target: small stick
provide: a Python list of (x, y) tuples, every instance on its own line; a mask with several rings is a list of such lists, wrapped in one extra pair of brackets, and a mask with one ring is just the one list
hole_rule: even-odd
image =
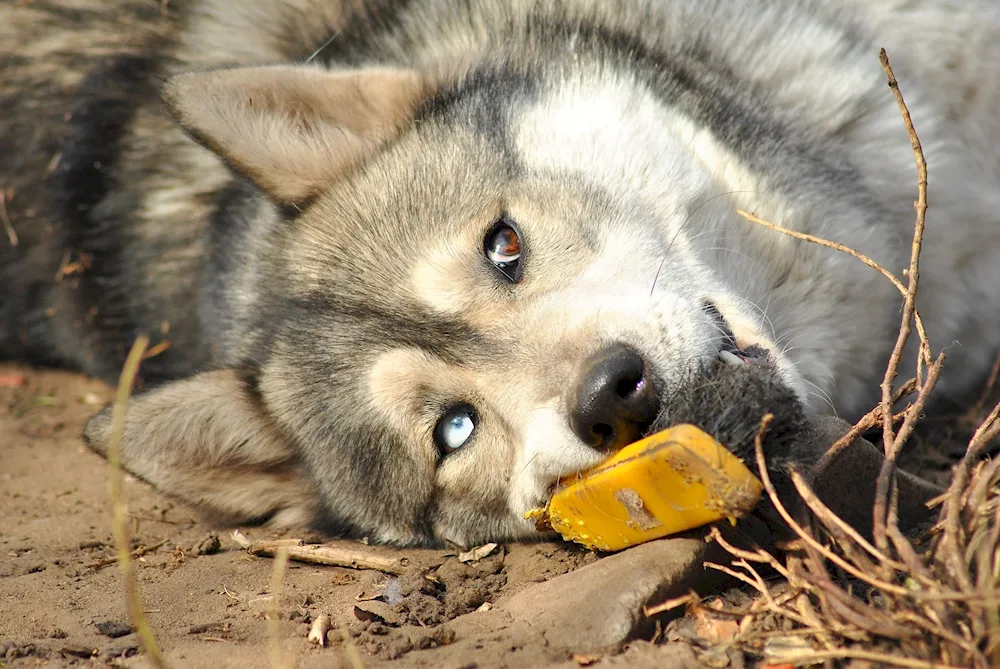
[[(743, 210), (735, 210), (737, 214), (751, 222), (788, 236), (843, 252), (856, 258), (868, 266), (877, 271), (890, 281), (905, 298), (907, 289), (897, 277), (868, 256), (845, 245), (812, 235), (787, 228), (771, 223)], [(922, 340), (927, 337), (924, 328), (921, 317), (917, 313), (915, 316), (918, 332)]]
[(759, 428), (755, 437), (755, 449), (756, 461), (761, 480), (775, 508), (792, 530), (810, 547), (851, 575), (873, 587), (899, 595), (907, 595), (908, 591), (904, 588), (873, 577), (854, 566), (821, 544), (807, 531), (797, 523), (781, 502), (773, 485), (766, 467), (762, 444), (763, 438), (774, 418), (773, 414), (768, 413), (762, 417)]
[(6, 206), (6, 194), (1, 187), (0, 190), (0, 220), (8, 237), (10, 245), (13, 247), (17, 247), (19, 243), (19, 239), (10, 219), (8, 213)]
[(899, 571), (903, 569), (903, 564), (893, 561), (873, 546), (850, 525), (838, 516), (817, 497), (800, 472), (796, 469), (791, 469), (790, 474), (792, 482), (800, 496), (810, 509), (823, 523), (834, 536), (841, 536), (839, 543), (846, 547), (849, 543), (848, 538), (860, 546), (873, 557), (884, 563), (890, 564)]
[[(904, 439), (898, 441), (892, 422), (892, 410), (893, 388), (903, 351), (910, 334), (910, 322), (915, 313), (915, 302), (919, 280), (919, 257), (921, 252), (927, 205), (927, 175), (926, 162), (919, 139), (913, 126), (909, 111), (903, 98), (885, 51), (880, 49), (879, 59), (885, 72), (888, 84), (895, 98), (906, 127), (916, 161), (918, 186), (918, 200), (914, 203), (916, 215), (909, 267), (907, 271), (908, 285), (905, 293), (899, 332), (881, 386), (882, 395), (883, 441), (885, 457), (876, 485), (876, 500), (873, 512), (873, 533), (876, 544), (882, 552), (888, 552), (889, 542), (885, 527), (886, 513), (890, 487), (895, 487), (895, 462)], [(912, 421), (905, 421), (901, 432), (906, 429), (906, 422), (914, 423), (919, 414), (919, 410), (911, 412)], [(921, 335), (921, 357), (927, 353), (925, 336)]]
[(643, 606), (643, 614), (647, 617), (651, 617), (678, 607), (695, 603), (698, 598), (695, 593), (691, 592), (684, 595), (664, 601), (660, 604), (650, 607)]
[(406, 569), (399, 559), (387, 558), (356, 550), (324, 546), (304, 545), (302, 541), (294, 539), (271, 541), (252, 542), (237, 529), (232, 536), (233, 540), (254, 556), (273, 557), (279, 549), (287, 549), (288, 559), (302, 562), (359, 569), (370, 569), (397, 575), (405, 573)]
[(903, 612), (898, 614), (902, 621), (918, 626), (930, 633), (941, 637), (961, 648), (972, 657), (975, 657), (978, 661), (979, 666), (985, 667), (989, 665), (985, 657), (982, 653), (974, 644), (958, 635), (953, 633), (941, 626), (931, 623), (924, 617), (908, 612)]
[[(140, 546), (129, 554), (132, 559), (136, 559), (157, 550), (166, 544), (169, 541), (165, 539), (157, 543), (150, 546)], [(119, 560), (118, 556), (105, 558), (95, 561), (88, 566), (96, 571), (115, 563)]]
[(749, 551), (737, 548), (726, 540), (716, 526), (713, 525), (710, 530), (710, 536), (724, 548), (730, 554), (746, 563), (754, 562), (768, 565), (790, 582), (794, 580), (790, 572), (772, 555), (766, 551), (759, 548), (755, 551)]
[[(898, 431), (894, 433), (891, 421), (884, 421), (883, 445), (885, 456), (876, 483), (876, 490), (873, 511), (873, 534), (876, 544), (883, 552), (887, 552), (889, 543), (886, 527), (887, 509), (891, 492), (896, 488), (896, 459), (902, 446), (908, 439), (921, 416), (925, 405), (941, 374), (945, 355), (943, 351), (928, 368), (926, 379), (915, 401), (905, 411), (906, 416)], [(887, 409), (883, 394), (883, 412), (892, 410), (890, 405)]]
[[(881, 423), (882, 409), (881, 403), (863, 417), (846, 433), (829, 447), (823, 457), (831, 457), (844, 448), (849, 446), (863, 433)], [(893, 405), (917, 389), (916, 379), (911, 379), (899, 388), (894, 399)], [(897, 423), (903, 419), (905, 412), (901, 412), (893, 416), (893, 422)]]

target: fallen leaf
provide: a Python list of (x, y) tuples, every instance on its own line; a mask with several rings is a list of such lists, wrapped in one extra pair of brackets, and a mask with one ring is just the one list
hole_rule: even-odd
[(458, 554), (458, 560), (463, 563), (476, 562), (488, 556), (497, 548), (498, 544), (496, 543), (488, 543)]
[(355, 600), (360, 602), (365, 601), (370, 601), (382, 598), (385, 593), (386, 586), (385, 583), (380, 583), (372, 586), (368, 589), (363, 590), (355, 596)]
[(715, 618), (701, 612), (697, 613), (697, 623), (696, 632), (698, 636), (707, 640), (717, 643), (729, 641), (737, 635), (739, 631), (739, 622), (735, 620)]
[(585, 654), (574, 653), (572, 658), (579, 666), (583, 667), (592, 665), (600, 661), (601, 658), (598, 656), (584, 655)]

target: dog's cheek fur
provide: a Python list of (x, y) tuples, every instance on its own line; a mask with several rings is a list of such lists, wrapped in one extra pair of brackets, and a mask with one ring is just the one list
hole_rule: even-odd
[[(235, 370), (219, 370), (204, 373), (156, 388), (130, 399), (120, 446), (123, 466), (133, 474), (189, 504), (214, 521), (227, 524), (262, 522), (285, 526), (310, 524), (316, 518), (315, 493), (304, 475), (299, 459)], [(111, 406), (90, 420), (84, 434), (89, 447), (106, 456), (112, 437)]]
[(513, 541), (541, 537), (531, 522), (515, 516), (506, 505), (487, 505), (471, 504), (470, 500), (445, 494), (437, 502), (432, 510), (430, 517), (436, 542), (446, 545), (455, 545), (463, 547), (471, 547), (500, 539)]

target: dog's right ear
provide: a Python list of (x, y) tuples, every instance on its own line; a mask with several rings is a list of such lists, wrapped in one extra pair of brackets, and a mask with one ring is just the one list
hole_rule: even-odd
[(306, 66), (271, 66), (230, 69), (176, 75), (165, 84), (163, 96), (169, 110), (191, 136), (218, 154), (235, 169), (249, 178), (279, 204), (294, 205), (307, 201), (334, 176), (395, 135), (427, 94), (424, 80), (416, 71), (404, 69), (372, 68), (334, 72)]
[[(267, 521), (275, 525), (306, 525), (315, 518), (315, 497), (295, 453), (234, 370), (218, 370), (177, 381), (130, 398), (120, 448), (122, 467), (166, 493), (187, 502), (214, 521), (232, 524)], [(111, 406), (88, 421), (84, 435), (88, 446), (106, 457), (111, 438)]]

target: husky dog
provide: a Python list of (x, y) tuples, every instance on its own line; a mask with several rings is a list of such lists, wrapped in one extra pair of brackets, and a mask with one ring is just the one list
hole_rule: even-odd
[[(795, 435), (808, 411), (855, 416), (872, 404), (898, 324), (900, 297), (888, 282), (847, 255), (778, 235), (737, 216), (737, 209), (857, 248), (899, 275), (909, 258), (916, 181), (911, 146), (876, 56), (880, 46), (889, 52), (930, 163), (930, 202), (919, 305), (935, 344), (950, 347), (944, 392), (965, 393), (992, 357), (1000, 318), (1000, 9), (995, 0), (573, 0), (258, 0), (34, 0), (0, 5), (0, 281), (0, 356), (64, 366), (113, 381), (135, 336), (149, 332), (156, 350), (142, 365), (143, 391), (129, 405), (122, 446), (127, 469), (224, 522), (311, 523), (332, 532), (394, 543), (473, 542), (534, 535), (524, 512), (543, 503), (555, 482), (594, 465), (625, 443), (673, 422), (694, 421), (740, 449), (765, 409), (780, 415), (769, 449), (775, 461), (795, 457)], [(85, 439), (98, 452), (107, 448), (111, 422), (107, 411), (89, 422)]]

